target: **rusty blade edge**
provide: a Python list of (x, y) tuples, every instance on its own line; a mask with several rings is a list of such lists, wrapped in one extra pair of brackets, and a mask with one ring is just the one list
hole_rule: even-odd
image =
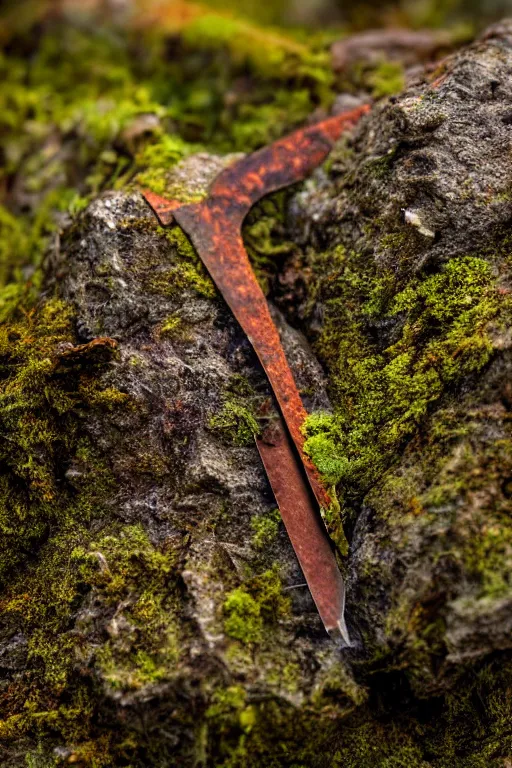
[(273, 391), (290, 435), (296, 447), (312, 490), (320, 506), (327, 509), (331, 501), (316, 468), (304, 452), (304, 438), (302, 427), (307, 415), (294, 378), (284, 352), (278, 332), (269, 311), (268, 303), (257, 281), (244, 246), (239, 228), (231, 223), (226, 198), (213, 198), (202, 203), (180, 208), (174, 213), (178, 222), (189, 236), (214, 282), (252, 345), (263, 367)]
[[(252, 206), (262, 198), (272, 192), (304, 179), (328, 156), (336, 140), (340, 138), (342, 133), (354, 127), (363, 116), (369, 112), (370, 104), (364, 104), (360, 106), (295, 131), (271, 144), (245, 156), (222, 170), (212, 183), (209, 193), (210, 198), (222, 198), (229, 199), (231, 206), (230, 214), (231, 222), (240, 225)], [(170, 200), (149, 190), (144, 190), (143, 195), (156, 214), (162, 226), (169, 225), (174, 219), (174, 211), (187, 205), (175, 200)]]
[[(200, 203), (184, 205), (147, 192), (144, 197), (164, 225), (176, 220), (191, 239), (215, 283), (251, 342), (262, 364), (283, 414), (286, 429), (281, 419), (273, 440), (257, 439), (258, 449), (296, 554), (326, 630), (345, 645), (350, 644), (344, 618), (344, 584), (323, 522), (312, 504), (311, 489), (321, 506), (328, 498), (316, 471), (303, 450), (304, 440), (301, 429), (306, 414), (265, 298), (256, 280), (241, 237), (241, 224), (252, 205), (268, 193), (303, 179), (328, 156), (335, 140), (346, 129), (353, 126), (369, 108), (365, 106), (298, 131), (238, 161), (220, 173), (210, 188), (210, 195)], [(301, 464), (292, 446), (292, 439), (301, 460)]]
[(312, 503), (312, 492), (320, 504), (327, 507), (329, 502), (316, 469), (303, 453), (304, 438), (301, 429), (306, 413), (263, 292), (256, 279), (243, 244), (239, 229), (231, 224), (225, 198), (213, 199), (201, 203), (183, 207), (175, 211), (176, 220), (190, 237), (215, 283), (253, 347), (267, 376), (285, 423), (278, 416), (280, 428), (272, 440), (258, 441), (258, 448), (290, 539), (325, 627), (332, 636), (339, 635), (339, 641), (345, 645), (349, 643), (343, 616), (345, 590), (342, 578), (322, 519)]
[(272, 419), (272, 424), (261, 436), (256, 438), (256, 445), (279, 508), (282, 519), (299, 562), (309, 589), (325, 629), (336, 643), (348, 648), (351, 644), (344, 616), (345, 596), (344, 582), (322, 521), (314, 505), (302, 471), (281, 417), (277, 413)]

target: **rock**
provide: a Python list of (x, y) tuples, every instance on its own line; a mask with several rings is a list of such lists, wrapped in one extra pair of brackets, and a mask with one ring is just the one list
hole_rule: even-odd
[(512, 530), (507, 480), (511, 470), (510, 402), (504, 397), (512, 365), (510, 342), (510, 227), (512, 220), (511, 180), (512, 24), (506, 21), (489, 30), (479, 41), (442, 62), (437, 69), (401, 95), (375, 107), (353, 137), (340, 144), (333, 156), (330, 184), (324, 179), (300, 192), (291, 204), (290, 215), (316, 277), (311, 284), (319, 301), (310, 312), (310, 333), (328, 370), (336, 417), (318, 437), (311, 425), (310, 451), (329, 470), (326, 452), (339, 463), (333, 471), (350, 533), (348, 618), (361, 638), (359, 653), (371, 667), (399, 667), (419, 697), (456, 685), (467, 665), (512, 647)]
[[(184, 723), (188, 710), (205, 711), (216, 684), (228, 689), (243, 682), (247, 703), (271, 696), (301, 706), (338, 660), (338, 654), (322, 627), (287, 536), (273, 513), (275, 503), (252, 439), (237, 439), (238, 421), (269, 393), (265, 378), (248, 343), (177, 226), (165, 234), (139, 194), (106, 193), (87, 209), (78, 223), (63, 239), (58, 294), (76, 309), (76, 325), (83, 340), (102, 335), (117, 341), (117, 356), (102, 376), (102, 386), (123, 391), (133, 406), (108, 414), (92, 413), (83, 426), (83, 435), (92, 441), (113, 472), (113, 492), (105, 504), (122, 526), (142, 525), (154, 546), (179, 553), (179, 566), (173, 578), (179, 582), (179, 607), (169, 615), (169, 630), (175, 632), (180, 660), (160, 669), (157, 681), (137, 682), (137, 666), (128, 661), (142, 642), (129, 613), (138, 596), (135, 585), (117, 604), (108, 604), (102, 591), (93, 588), (74, 617), (82, 639), (81, 657), (124, 723), (135, 721), (143, 703), (145, 719), (177, 719), (157, 727), (158, 737), (179, 753), (195, 736)], [(273, 311), (299, 385), (310, 393), (308, 402), (327, 407), (323, 376), (303, 337)], [(236, 588), (257, 589), (260, 580), (275, 595), (263, 596), (265, 619), (257, 616), (259, 629), (244, 650), (244, 613), (238, 616), (241, 626), (229, 632), (225, 602)], [(116, 575), (108, 553), (92, 552), (106, 580)], [(105, 643), (106, 637), (110, 656), (119, 662), (102, 665)], [(80, 482), (80, 467), (66, 472), (71, 483)], [(267, 535), (256, 536), (267, 525)], [(247, 595), (259, 612), (257, 601)]]
[(441, 51), (448, 49), (453, 46), (453, 36), (447, 31), (417, 30), (412, 30), (397, 28), (369, 30), (337, 41), (331, 46), (332, 65), (335, 72), (342, 72), (346, 70), (357, 62), (371, 63), (376, 64), (384, 60), (399, 61), (406, 66), (411, 66), (419, 62), (430, 61)]
[[(46, 261), (39, 305), (11, 322), (0, 337), (3, 531), (0, 574), (5, 580), (0, 618), (0, 753), (3, 765), (156, 766), (371, 768), (504, 768), (510, 754), (511, 607), (510, 262), (510, 113), (511, 25), (504, 21), (473, 46), (418, 76), (405, 93), (377, 105), (355, 134), (338, 143), (328, 165), (314, 174), (290, 200), (289, 228), (297, 247), (266, 251), (290, 257), (272, 283), (282, 311), (305, 331), (314, 347), (274, 309), (282, 341), (312, 417), (308, 425), (308, 449), (338, 496), (350, 552), (342, 564), (348, 578), (348, 618), (355, 646), (340, 653), (326, 636), (283, 528), (253, 442), (256, 408), (270, 393), (254, 355), (179, 227), (160, 228), (138, 192), (104, 192), (69, 224)], [(166, 193), (195, 199), (233, 156), (193, 155), (164, 177)], [(151, 125), (144, 121), (128, 139), (138, 143)]]

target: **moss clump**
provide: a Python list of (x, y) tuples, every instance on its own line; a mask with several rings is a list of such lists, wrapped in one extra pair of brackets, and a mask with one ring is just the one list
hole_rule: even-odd
[(178, 315), (170, 315), (162, 322), (158, 331), (158, 335), (163, 338), (167, 338), (179, 341), (185, 341), (194, 337), (187, 327), (187, 324), (183, 322), (182, 318)]
[(386, 61), (382, 61), (379, 65), (374, 68), (367, 74), (366, 79), (371, 88), (372, 96), (377, 99), (399, 93), (402, 91), (405, 85), (405, 75), (403, 66), (400, 62)]
[[(503, 433), (483, 438), (487, 427), (488, 414), (485, 407), (468, 409), (463, 402), (437, 411), (430, 421), (429, 439), (417, 437), (409, 448), (407, 466), (398, 475), (390, 471), (369, 495), (368, 501), (382, 520), (386, 520), (404, 543), (402, 549), (417, 536), (418, 529), (443, 521), (444, 529), (431, 546), (430, 557), (433, 569), (439, 558), (462, 569), (472, 588), (465, 597), (457, 598), (457, 611), (468, 616), (485, 615), (511, 594), (512, 531), (507, 511), (509, 504), (506, 485), (512, 471), (512, 435), (507, 421)], [(421, 647), (443, 654), (444, 627), (440, 616), (435, 626), (429, 608), (420, 606), (416, 597), (404, 595), (388, 618), (387, 628), (390, 635), (397, 636), (408, 626), (409, 643), (415, 646), (415, 656)], [(443, 586), (448, 595), (457, 595), (454, 585), (448, 583)], [(442, 580), (441, 575), (436, 578), (440, 587)]]
[(72, 557), (80, 562), (80, 572), (84, 582), (93, 587), (97, 598), (108, 611), (108, 606), (127, 606), (117, 611), (119, 628), (97, 652), (96, 663), (103, 677), (113, 690), (125, 692), (172, 677), (179, 657), (177, 606), (178, 595), (176, 583), (178, 551), (163, 552), (152, 546), (145, 532), (138, 526), (128, 526), (116, 531), (111, 531), (100, 540), (91, 542), (86, 550), (79, 548), (74, 550)]
[(246, 644), (257, 644), (261, 642), (263, 638), (263, 620), (261, 614), (261, 608), (257, 600), (253, 597), (244, 589), (240, 587), (230, 592), (226, 598), (224, 605), (224, 611), (226, 615), (224, 622), (224, 630), (229, 636)]
[[(496, 397), (490, 364), (498, 359), (511, 317), (507, 253), (460, 256), (414, 276), (408, 274), (408, 251), (397, 243), (395, 270), (389, 273), (355, 254), (337, 249), (329, 265), (322, 263), (326, 321), (316, 345), (330, 369), (335, 406), (334, 414), (319, 414), (309, 419), (307, 449), (330, 483), (335, 484), (341, 501), (340, 518), (351, 525), (362, 504), (371, 512), (372, 537), (362, 544), (364, 555), (358, 563), (358, 595), (369, 604), (379, 599), (372, 585), (384, 580), (389, 607), (382, 620), (382, 633), (377, 641), (371, 629), (364, 636), (365, 646), (379, 668), (391, 664), (406, 670), (407, 684), (421, 698), (445, 683), (439, 668), (448, 654), (459, 653), (457, 632), (468, 626), (467, 644), (483, 655), (485, 651), (474, 635), (481, 625), (489, 626), (510, 596), (511, 539), (506, 482), (510, 475), (511, 437), (506, 410)], [(394, 566), (384, 565), (386, 552)], [(434, 588), (425, 586), (425, 572)], [(489, 402), (496, 403), (491, 418)], [(490, 637), (501, 630), (490, 628)]]
[(192, 290), (205, 298), (212, 299), (216, 296), (216, 290), (214, 284), (196, 253), (189, 239), (179, 227), (173, 227), (169, 229), (158, 227), (157, 232), (170, 243), (177, 252), (179, 257), (170, 268), (161, 263), (155, 264), (155, 268), (142, 276), (145, 288), (150, 292), (170, 297), (187, 289)]
[[(328, 50), (321, 36), (294, 34), (262, 27), (243, 19), (208, 12), (198, 15), (182, 27), (182, 36), (185, 44), (196, 50), (207, 51), (228, 52), (232, 67), (252, 74), (261, 81), (273, 82), (282, 98), (288, 89), (282, 88), (283, 84), (295, 83), (294, 91), (298, 91), (301, 97), (309, 90), (313, 98), (330, 98), (329, 90), (333, 84), (333, 77)], [(294, 97), (289, 96), (287, 101), (293, 105)]]
[[(510, 298), (500, 288), (490, 264), (481, 258), (463, 257), (454, 259), (432, 275), (412, 280), (404, 289), (393, 294), (393, 278), (389, 275), (377, 277), (362, 266), (358, 272), (358, 258), (339, 251), (337, 255), (338, 271), (333, 273), (329, 283), (336, 297), (328, 300), (327, 322), (317, 346), (321, 354), (329, 360), (337, 407), (335, 415), (320, 414), (308, 419), (306, 449), (330, 484), (367, 488), (390, 462), (405, 439), (412, 435), (432, 404), (438, 401), (447, 388), (455, 385), (468, 375), (479, 371), (489, 360), (493, 351), (492, 331), (498, 325), (504, 322), (510, 311)], [(400, 332), (393, 344), (383, 349), (371, 342), (367, 329), (376, 315), (394, 321)]]
[(278, 534), (281, 518), (279, 510), (275, 509), (269, 513), (261, 516), (251, 518), (251, 527), (253, 531), (253, 536), (252, 540), (253, 546), (257, 549), (263, 549), (269, 545), (274, 541)]
[(402, 63), (382, 57), (376, 61), (358, 60), (354, 61), (343, 74), (338, 84), (339, 90), (347, 90), (357, 93), (363, 90), (369, 92), (374, 99), (380, 99), (400, 93), (405, 88), (405, 71)]
[(222, 435), (223, 439), (236, 445), (242, 446), (250, 444), (259, 432), (259, 425), (251, 410), (232, 397), (228, 397), (224, 403), (221, 411), (210, 418), (208, 426), (211, 430)]
[(68, 304), (53, 298), (26, 312), (17, 311), (0, 330), (0, 417), (4, 439), (1, 455), (2, 473), (0, 505), (0, 575), (3, 585), (0, 601), (4, 627), (17, 637), (25, 638), (18, 650), (24, 660), (15, 688), (3, 703), (0, 735), (5, 742), (20, 740), (32, 733), (41, 735), (59, 732), (70, 742), (86, 739), (93, 710), (88, 682), (76, 678), (77, 644), (71, 621), (88, 587), (71, 553), (75, 547), (87, 547), (90, 523), (106, 514), (105, 500), (112, 491), (114, 478), (96, 451), (81, 434), (82, 419), (91, 411), (126, 407), (126, 395), (112, 388), (101, 387), (99, 376), (114, 349), (111, 344), (74, 347), (73, 312)]
[(228, 593), (224, 605), (225, 618), (224, 623), (224, 629), (227, 635), (247, 645), (260, 645), (264, 640), (264, 626), (274, 623), (281, 617), (286, 617), (289, 613), (290, 608), (289, 601), (282, 593), (282, 585), (276, 568), (267, 571)]
[[(16, 188), (16, 199), (7, 198), (0, 210), (0, 286), (10, 283), (0, 298), (0, 315), (20, 299), (25, 276), (21, 270), (38, 264), (49, 237), (106, 187), (147, 186), (162, 194), (171, 193), (166, 181), (170, 166), (200, 148), (223, 151), (250, 150), (269, 142), (303, 120), (315, 107), (331, 99), (328, 55), (314, 42), (304, 43), (280, 34), (273, 35), (248, 22), (202, 12), (184, 25), (170, 28), (158, 19), (156, 31), (125, 30), (123, 34), (100, 25), (84, 30), (72, 24), (55, 22), (46, 26), (41, 34), (33, 33), (31, 56), (27, 58), (13, 16), (4, 34), (10, 41), (9, 52), (0, 54), (0, 76), (3, 84), (0, 99), (0, 132), (4, 149), (0, 170), (7, 189)], [(182, 34), (176, 61), (167, 44), (167, 35)], [(250, 77), (246, 88), (239, 92), (236, 86), (239, 76)], [(224, 96), (231, 89), (236, 96), (227, 103)], [(182, 275), (184, 281), (194, 276)]]
[(326, 508), (321, 508), (320, 512), (326, 526), (329, 535), (340, 555), (347, 555), (349, 547), (344, 528), (345, 516), (338, 499), (335, 485), (332, 485), (329, 491), (331, 499), (330, 505)]
[[(280, 33), (225, 14), (217, 14), (197, 6), (180, 23), (174, 14), (163, 11), (158, 21), (164, 33), (181, 34), (181, 44), (174, 58), (167, 49), (164, 53), (168, 60), (167, 83), (160, 82), (160, 94), (173, 90), (173, 116), (182, 135), (189, 141), (199, 140), (207, 146), (226, 152), (252, 150), (268, 143), (305, 119), (319, 105), (326, 106), (333, 100), (333, 79), (327, 47), (321, 38)], [(159, 46), (152, 35), (152, 47)], [(244, 88), (238, 87), (243, 77)]]
[[(163, 551), (153, 547), (139, 526), (116, 528), (105, 511), (104, 536), (94, 540), (88, 527), (77, 522), (62, 528), (41, 548), (36, 562), (11, 581), (1, 600), (3, 618), (29, 639), (26, 648), (28, 665), (18, 681), (15, 692), (5, 703), (0, 721), (0, 738), (4, 743), (15, 742), (36, 731), (42, 743), (57, 734), (68, 744), (72, 744), (77, 763), (84, 759), (86, 765), (109, 766), (130, 748), (125, 734), (120, 738), (113, 732), (103, 729), (96, 734), (94, 720), (97, 696), (89, 676), (77, 675), (77, 667), (92, 662), (104, 681), (119, 695), (173, 678), (179, 654), (178, 634), (183, 632), (176, 619), (177, 585), (176, 580), (178, 551)], [(93, 633), (90, 647), (86, 639), (92, 630), (87, 610), (77, 624), (76, 611), (84, 595), (90, 591), (96, 605), (115, 614), (108, 640), (97, 648)], [(92, 487), (89, 483), (84, 490), (92, 499)], [(77, 644), (77, 630), (82, 641)]]
[(69, 365), (60, 354), (71, 348), (74, 338), (72, 326), (73, 314), (69, 306), (58, 300), (51, 300), (0, 328), (0, 420), (4, 437), (0, 457), (3, 470), (0, 485), (0, 577), (6, 573), (32, 550), (33, 546), (46, 537), (53, 526), (69, 522), (69, 503), (63, 491), (62, 480), (67, 462), (78, 446), (80, 418), (89, 408), (124, 404), (126, 396), (116, 390), (105, 390), (98, 386), (95, 373), (101, 365), (85, 355)]
[[(367, 704), (364, 691), (340, 691), (344, 674), (333, 669), (318, 699), (318, 709), (298, 710), (282, 701), (270, 700), (249, 705), (245, 688), (234, 686), (220, 691), (208, 713), (210, 729), (208, 745), (212, 763), (221, 768), (240, 768), (251, 765), (260, 768), (294, 768), (301, 765), (310, 768), (423, 768), (446, 768), (451, 765), (457, 768), (499, 768), (503, 763), (501, 755), (507, 754), (512, 746), (506, 725), (512, 711), (506, 683), (510, 678), (510, 660), (503, 665), (493, 661), (476, 670), (470, 681), (462, 684), (456, 693), (427, 702), (412, 705), (396, 714), (396, 695), (383, 687), (377, 698)], [(337, 708), (332, 705), (342, 693)]]
[(226, 442), (234, 445), (243, 446), (248, 445), (254, 440), (254, 436), (259, 434), (260, 428), (256, 417), (257, 397), (249, 382), (240, 376), (234, 376), (230, 380), (225, 392), (220, 411), (212, 415), (208, 423), (209, 429), (216, 433)]
[(286, 79), (291, 76), (318, 71), (317, 77), (323, 81), (327, 76), (328, 66), (327, 55), (315, 56), (307, 46), (283, 34), (264, 29), (243, 20), (210, 13), (199, 16), (183, 28), (183, 40), (189, 45), (203, 50), (228, 48), (236, 64), (251, 66), (260, 76)]
[[(158, 139), (153, 143), (146, 143), (136, 156), (136, 165), (146, 170), (139, 171), (136, 178), (137, 184), (144, 188), (149, 188), (154, 192), (163, 196), (175, 197), (175, 188), (168, 185), (167, 180), (170, 169), (182, 160), (191, 154), (201, 150), (201, 146), (185, 142), (180, 136), (172, 134), (164, 134), (159, 131)], [(193, 202), (190, 198), (182, 202)]]
[(172, 296), (183, 291), (185, 289), (191, 289), (200, 295), (211, 299), (215, 297), (216, 293), (215, 288), (213, 283), (207, 274), (193, 265), (194, 264), (179, 263), (169, 269), (159, 271), (148, 280), (147, 285), (148, 291), (166, 296)]
[(261, 202), (248, 214), (243, 227), (243, 237), (246, 248), (257, 277), (264, 292), (268, 293), (271, 282), (277, 274), (286, 257), (290, 256), (295, 251), (296, 246), (286, 239), (285, 219), (287, 202), (289, 198), (289, 191), (275, 193)]
[(76, 676), (77, 648), (75, 634), (70, 631), (70, 622), (83, 596), (84, 588), (78, 565), (70, 556), (73, 547), (84, 544), (88, 538), (88, 528), (76, 521), (62, 526), (39, 550), (37, 559), (21, 573), (12, 575), (8, 587), (3, 590), (0, 602), (4, 622), (21, 636), (27, 638), (26, 646), (19, 649), (26, 655), (26, 665), (19, 675), (12, 695), (4, 699), (0, 724), (0, 740), (5, 744), (18, 743), (35, 731), (42, 741), (47, 733), (60, 733), (71, 742), (87, 739), (93, 707), (87, 680)]

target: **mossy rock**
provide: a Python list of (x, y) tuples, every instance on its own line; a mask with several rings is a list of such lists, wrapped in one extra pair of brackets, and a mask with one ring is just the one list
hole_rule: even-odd
[(332, 160), (332, 183), (300, 197), (300, 205), (315, 211), (304, 256), (314, 274), (308, 310), (311, 322), (322, 308), (323, 324), (315, 333), (315, 348), (328, 370), (334, 412), (313, 415), (308, 422), (306, 448), (330, 484), (335, 484), (350, 545), (348, 561), (348, 618), (359, 638), (361, 659), (373, 671), (400, 669), (417, 697), (430, 696), (456, 684), (466, 667), (512, 645), (512, 532), (508, 484), (512, 451), (509, 398), (511, 301), (510, 297), (511, 257), (509, 233), (512, 211), (509, 195), (512, 171), (506, 149), (511, 141), (507, 125), (512, 95), (508, 73), (512, 62), (512, 26), (506, 22), (488, 31), (483, 40), (445, 60), (439, 70), (375, 110)]
[[(277, 295), (282, 268), (303, 266), (302, 304), (290, 313), (310, 336), (327, 371), (333, 412), (325, 390), (325, 376), (303, 337), (275, 313), (285, 348), (308, 408), (318, 411), (309, 424), (309, 451), (339, 495), (328, 516), (340, 549), (348, 544), (348, 618), (356, 643), (342, 654), (326, 636), (281, 523), (252, 439), (257, 408), (270, 393), (250, 347), (179, 227), (160, 228), (137, 190), (144, 185), (189, 201), (203, 194), (209, 178), (237, 153), (261, 146), (330, 104), (335, 94), (325, 46), (289, 35), (268, 36), (246, 22), (226, 28), (201, 11), (187, 28), (120, 32), (51, 19), (25, 33), (9, 28), (9, 53), (1, 60), (7, 196), (2, 214), (0, 374), (2, 427), (0, 649), (0, 757), (7, 768), (76, 765), (93, 768), (160, 766), (362, 768), (504, 768), (510, 755), (510, 625), (509, 244), (505, 235), (511, 218), (509, 166), (499, 150), (508, 145), (510, 34), (507, 24), (405, 93), (377, 107), (359, 132), (336, 148), (327, 169), (298, 192), (266, 200), (246, 221), (245, 238), (264, 288)], [(399, 87), (398, 69), (379, 68), (372, 87), (381, 95)], [(29, 63), (24, 55), (26, 38), (34, 49)]]

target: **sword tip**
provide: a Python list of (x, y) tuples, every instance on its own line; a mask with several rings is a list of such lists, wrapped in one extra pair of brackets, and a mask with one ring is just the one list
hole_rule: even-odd
[(330, 637), (336, 644), (342, 648), (349, 648), (353, 646), (353, 643), (351, 642), (348, 630), (344, 616), (342, 616), (338, 621), (335, 627), (330, 628), (327, 630)]

